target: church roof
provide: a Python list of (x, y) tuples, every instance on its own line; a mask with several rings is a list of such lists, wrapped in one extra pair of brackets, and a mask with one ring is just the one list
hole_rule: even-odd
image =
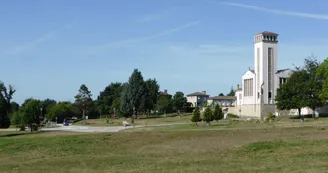
[(288, 70), (292, 70), (288, 68), (287, 69), (283, 69), (277, 70), (278, 71), (274, 74), (277, 74)]
[(186, 95), (189, 96), (210, 96), (206, 94), (207, 93), (201, 92), (196, 92)]
[(278, 34), (273, 32), (268, 31), (264, 31), (255, 35), (265, 35), (278, 36)]

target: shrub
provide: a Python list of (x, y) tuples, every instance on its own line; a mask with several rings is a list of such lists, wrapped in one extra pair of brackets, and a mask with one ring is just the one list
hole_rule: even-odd
[(214, 117), (213, 118), (213, 113), (210, 106), (206, 106), (205, 110), (203, 114), (203, 119), (209, 126), (210, 124), (210, 122), (213, 121)]
[(223, 119), (223, 114), (222, 110), (219, 105), (216, 105), (213, 112), (213, 119), (217, 121)]
[(267, 122), (270, 121), (270, 122), (275, 120), (275, 116), (272, 112), (268, 112), (268, 116), (267, 114), (266, 120)]
[(196, 123), (201, 121), (201, 120), (199, 107), (196, 107), (193, 112), (193, 114), (191, 118), (191, 121), (197, 124), (196, 125), (198, 124)]
[(228, 113), (228, 118), (238, 118), (240, 117), (234, 114)]

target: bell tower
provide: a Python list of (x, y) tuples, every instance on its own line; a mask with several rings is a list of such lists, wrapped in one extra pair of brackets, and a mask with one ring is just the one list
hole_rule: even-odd
[(275, 82), (275, 73), (277, 70), (277, 58), (278, 38), (278, 34), (271, 32), (266, 31), (259, 33), (254, 36), (254, 60), (255, 64), (254, 65), (256, 77), (256, 104), (261, 104), (261, 85), (263, 88), (263, 104), (274, 104), (274, 99), (276, 94), (276, 90), (274, 82)]

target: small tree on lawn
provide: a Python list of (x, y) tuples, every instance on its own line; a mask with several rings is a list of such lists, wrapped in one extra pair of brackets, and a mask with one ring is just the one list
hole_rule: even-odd
[(216, 105), (213, 112), (213, 119), (217, 121), (218, 123), (218, 119), (219, 120), (223, 119), (223, 113), (221, 107), (218, 105)]
[(200, 122), (201, 120), (199, 107), (198, 106), (194, 109), (193, 114), (193, 115), (191, 119), (192, 122), (197, 123), (195, 124), (198, 125), (197, 122)]
[(206, 106), (205, 110), (203, 114), (203, 119), (207, 124), (209, 126), (211, 121), (213, 121), (213, 113), (210, 106)]

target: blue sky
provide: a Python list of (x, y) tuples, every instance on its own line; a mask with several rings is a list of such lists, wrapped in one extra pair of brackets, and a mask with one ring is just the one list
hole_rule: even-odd
[(37, 0), (26, 1), (14, 0), (2, 0), (0, 4), (0, 58), (1, 62), (0, 73), (0, 80), (8, 84), (14, 85), (17, 90), (14, 100), (20, 103), (30, 97), (41, 99), (49, 98), (65, 101), (73, 101), (81, 84), (86, 84), (92, 92), (95, 98), (110, 82), (126, 82), (131, 74), (134, 68), (138, 68), (145, 78), (156, 78), (161, 86), (161, 90), (166, 89), (172, 94), (177, 91), (182, 91), (186, 94), (197, 91), (205, 90), (211, 95), (217, 95), (222, 92), (227, 93), (231, 87), (241, 82), (241, 75), (247, 70), (249, 66), (253, 67), (253, 35), (262, 31), (271, 31), (279, 33), (278, 68), (291, 68), (295, 65), (301, 65), (304, 59), (312, 53), (322, 60), (327, 57), (328, 37), (326, 29), (328, 25), (327, 1), (295, 0), (252, 0), (248, 1), (240, 0), (164, 0), (99, 0), (95, 1), (87, 0), (74, 1), (64, 0), (49, 1)]

